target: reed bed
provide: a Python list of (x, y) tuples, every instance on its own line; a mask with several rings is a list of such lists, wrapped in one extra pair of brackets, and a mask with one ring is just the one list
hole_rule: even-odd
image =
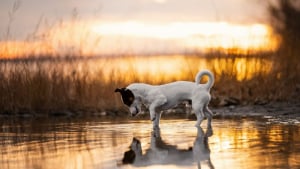
[(272, 58), (228, 57), (218, 57), (204, 58), (192, 56), (169, 56), (139, 57), (130, 56), (126, 57), (102, 58), (78, 59), (57, 59), (43, 60), (37, 59), (18, 61), (17, 60), (0, 62), (0, 113), (6, 115), (56, 115), (77, 114), (81, 115), (95, 113), (106, 114), (106, 112), (113, 114), (119, 113), (124, 114), (126, 108), (121, 104), (119, 95), (114, 93), (115, 87), (124, 87), (133, 82), (141, 82), (153, 84), (160, 84), (178, 80), (185, 80), (194, 81), (194, 77), (197, 72), (204, 68), (210, 69), (214, 72), (216, 80), (215, 84), (211, 91), (213, 98), (210, 106), (222, 106), (230, 104), (264, 104), (273, 101), (282, 101), (292, 99), (299, 100), (298, 92), (299, 94), (299, 66), (297, 67), (298, 71), (289, 71), (289, 77), (283, 76), (285, 71), (279, 71), (278, 65)]
[[(92, 77), (90, 73), (86, 72), (84, 68), (79, 72), (77, 65), (71, 61), (52, 61), (49, 63), (41, 63), (38, 61), (30, 61), (32, 62), (5, 63), (1, 63), (0, 80), (1, 78), (0, 89), (0, 105), (2, 113), (11, 114), (25, 114), (29, 113), (42, 114), (64, 114), (67, 112), (77, 113), (90, 111), (91, 112), (98, 112), (114, 107), (115, 99), (112, 92), (115, 86), (111, 83), (104, 82), (101, 76), (101, 72), (99, 72), (99, 76)], [(71, 67), (74, 70), (70, 70)]]

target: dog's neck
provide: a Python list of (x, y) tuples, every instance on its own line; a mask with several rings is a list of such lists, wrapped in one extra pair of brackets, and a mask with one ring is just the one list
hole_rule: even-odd
[(134, 83), (130, 85), (127, 88), (131, 90), (136, 98), (138, 98), (142, 101), (145, 101), (142, 99), (147, 98), (148, 92), (149, 91), (151, 87), (153, 87), (152, 85), (140, 83)]

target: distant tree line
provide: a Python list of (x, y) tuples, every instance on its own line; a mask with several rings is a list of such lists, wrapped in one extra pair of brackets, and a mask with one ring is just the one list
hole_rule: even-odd
[(277, 52), (274, 53), (274, 57), (273, 74), (269, 76), (275, 87), (274, 93), (281, 93), (281, 88), (285, 90), (285, 92), (290, 93), (289, 100), (300, 100), (300, 66), (299, 62), (300, 54), (300, 0), (271, 0), (268, 6), (268, 10), (270, 18), (270, 24), (275, 32), (275, 33), (279, 35), (281, 39), (281, 42)]
[(285, 52), (289, 52), (288, 54), (292, 54), (291, 52), (296, 52), (297, 54), (300, 53), (300, 1), (298, 0), (275, 0), (274, 3), (270, 3), (269, 6), (268, 10), (270, 15), (270, 22), (273, 29), (281, 38), (281, 42), (280, 46), (279, 51)]

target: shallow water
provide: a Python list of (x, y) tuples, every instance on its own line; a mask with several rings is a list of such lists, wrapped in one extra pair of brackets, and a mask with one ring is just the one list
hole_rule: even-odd
[(115, 120), (110, 119), (102, 120), (64, 120), (50, 119), (20, 120), (7, 119), (1, 120), (0, 147), (0, 169), (48, 169), (52, 168), (69, 169), (134, 168), (198, 168), (231, 168), (300, 168), (300, 125), (268, 124), (264, 120), (243, 118), (227, 118), (225, 119), (214, 119), (211, 129), (202, 124), (202, 128), (194, 127), (195, 121), (183, 119), (167, 120), (162, 120), (160, 130), (153, 130), (149, 120)]

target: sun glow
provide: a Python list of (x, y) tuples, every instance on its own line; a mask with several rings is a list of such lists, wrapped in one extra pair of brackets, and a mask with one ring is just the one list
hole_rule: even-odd
[(43, 55), (59, 56), (72, 55), (89, 56), (93, 55), (120, 54), (128, 53), (141, 55), (155, 53), (172, 53), (181, 54), (187, 51), (200, 51), (204, 52), (216, 49), (219, 50), (237, 49), (238, 52), (243, 53), (250, 52), (270, 51), (277, 48), (277, 40), (267, 25), (260, 24), (244, 25), (238, 25), (225, 22), (184, 22), (162, 23), (148, 23), (135, 21), (121, 22), (106, 22), (100, 23), (93, 21), (81, 22), (63, 23), (41, 32), (37, 39), (28, 41), (2, 41), (0, 49), (0, 58), (9, 58), (22, 57), (32, 55), (36, 56)]
[(100, 24), (96, 24), (92, 26), (92, 30), (98, 34), (128, 36), (148, 37), (163, 38), (182, 38), (191, 37), (195, 36), (200, 35), (207, 37), (216, 36), (226, 36), (234, 38), (240, 38), (248, 36), (266, 36), (269, 34), (269, 30), (267, 26), (262, 24), (244, 25), (237, 25), (231, 24), (224, 22), (211, 23), (207, 22), (183, 22), (164, 24), (158, 24), (144, 23), (138, 22), (131, 21), (127, 22), (123, 22)]
[(146, 38), (154, 38), (162, 40), (171, 39), (175, 41), (178, 40), (186, 49), (193, 48), (204, 49), (221, 48), (226, 49), (233, 48), (237, 48), (245, 50), (272, 50), (277, 47), (277, 40), (273, 36), (270, 28), (266, 25), (261, 24), (241, 25), (232, 24), (225, 22), (218, 22), (214, 23), (210, 22), (178, 22), (166, 24), (155, 24), (130, 21), (127, 22), (96, 24), (90, 28), (99, 35), (106, 35), (127, 37)]

